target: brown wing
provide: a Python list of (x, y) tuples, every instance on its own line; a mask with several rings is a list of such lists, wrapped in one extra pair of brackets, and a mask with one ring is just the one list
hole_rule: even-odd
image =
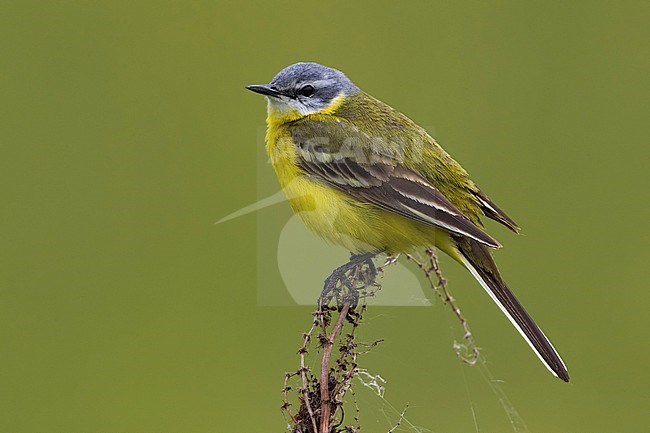
[(517, 234), (521, 228), (510, 217), (493, 202), (479, 189), (475, 194), (475, 195), (479, 201), (479, 203), (483, 212), (487, 217), (492, 219), (502, 224)]
[(492, 248), (498, 248), (502, 246), (477, 226), (457, 209), (443, 194), (420, 175), (400, 165), (392, 165), (384, 162), (358, 163), (352, 158), (325, 153), (320, 149), (318, 153), (313, 153), (313, 148), (303, 147), (300, 153), (299, 166), (309, 175), (351, 195), (362, 202), (371, 203), (378, 207), (416, 221), (441, 228), (473, 239)]

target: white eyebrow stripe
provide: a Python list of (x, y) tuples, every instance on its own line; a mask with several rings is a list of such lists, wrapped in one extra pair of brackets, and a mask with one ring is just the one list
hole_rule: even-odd
[(315, 87), (327, 87), (328, 85), (335, 84), (337, 80), (333, 79), (320, 79), (322, 80), (309, 81), (304, 83), (303, 85), (310, 84), (314, 86)]

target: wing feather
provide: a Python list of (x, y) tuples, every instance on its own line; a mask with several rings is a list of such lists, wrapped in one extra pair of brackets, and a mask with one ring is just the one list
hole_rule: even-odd
[(478, 200), (484, 215), (502, 224), (515, 233), (519, 232), (520, 228), (512, 218), (511, 218), (492, 201), (479, 189), (475, 194)]
[(353, 126), (344, 122), (333, 124), (316, 120), (302, 122), (296, 122), (289, 129), (296, 149), (298, 158), (297, 164), (309, 175), (362, 201), (421, 223), (438, 227), (468, 237), (494, 249), (502, 246), (453, 205), (451, 201), (429, 180), (420, 174), (404, 166), (402, 153), (390, 153), (391, 146), (380, 146), (379, 143)]
[(488, 235), (465, 216), (438, 190), (420, 175), (402, 166), (390, 166), (382, 163), (372, 164), (360, 164), (349, 158), (333, 158), (326, 162), (320, 162), (313, 158), (302, 158), (299, 162), (300, 167), (308, 174), (355, 197), (360, 200), (371, 203), (383, 209), (422, 223), (439, 227), (449, 231), (469, 237), (492, 248), (497, 248), (501, 246), (495, 239)]

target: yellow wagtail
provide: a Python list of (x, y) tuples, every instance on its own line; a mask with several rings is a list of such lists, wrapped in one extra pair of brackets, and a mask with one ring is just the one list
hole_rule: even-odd
[(247, 86), (249, 90), (265, 95), (268, 101), (266, 146), (275, 172), (293, 210), (308, 228), (327, 240), (365, 257), (378, 250), (392, 254), (410, 251), (417, 247), (435, 246), (466, 267), (506, 315), (548, 369), (559, 378), (568, 382), (569, 378), (566, 366), (548, 339), (522, 306), (501, 277), (490, 251), (502, 245), (484, 231), (479, 216), (486, 216), (517, 232), (517, 224), (482, 192), (458, 163), (448, 155), (426, 131), (404, 115), (359, 89), (340, 71), (314, 63), (298, 63), (281, 70), (269, 84)]

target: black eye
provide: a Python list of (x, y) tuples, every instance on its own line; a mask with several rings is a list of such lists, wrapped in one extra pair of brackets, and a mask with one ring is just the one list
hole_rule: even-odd
[(299, 94), (306, 97), (310, 97), (314, 94), (315, 90), (313, 86), (309, 85), (306, 85), (299, 89)]

